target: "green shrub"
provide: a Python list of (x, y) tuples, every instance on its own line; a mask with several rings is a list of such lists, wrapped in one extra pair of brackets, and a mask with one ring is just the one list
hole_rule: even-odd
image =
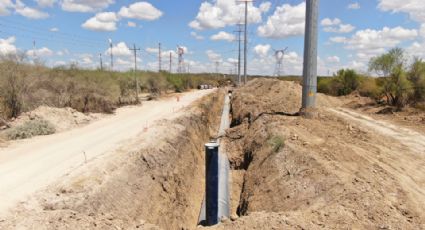
[(16, 127), (12, 128), (6, 132), (6, 136), (11, 140), (24, 139), (40, 135), (48, 135), (52, 134), (56, 132), (55, 127), (49, 122), (45, 120), (30, 120), (32, 121), (28, 121), (21, 125)]
[(272, 151), (276, 153), (280, 151), (280, 149), (284, 147), (285, 144), (284, 139), (283, 137), (279, 135), (274, 135), (276, 136), (272, 136), (268, 141), (272, 149)]

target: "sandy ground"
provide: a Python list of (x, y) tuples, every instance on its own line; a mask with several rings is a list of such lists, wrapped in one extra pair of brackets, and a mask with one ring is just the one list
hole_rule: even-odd
[(212, 90), (206, 90), (187, 93), (179, 96), (179, 100), (175, 97), (169, 98), (165, 100), (144, 102), (142, 106), (125, 107), (117, 110), (116, 114), (92, 123), (86, 126), (50, 136), (37, 137), (32, 139), (13, 142), (6, 148), (0, 149), (0, 213), (5, 213), (19, 201), (25, 200), (27, 196), (44, 187), (61, 177), (71, 172), (86, 162), (119, 148), (120, 144), (142, 132), (147, 131), (154, 122), (163, 119), (170, 119), (177, 116), (182, 109), (203, 96), (212, 92)]

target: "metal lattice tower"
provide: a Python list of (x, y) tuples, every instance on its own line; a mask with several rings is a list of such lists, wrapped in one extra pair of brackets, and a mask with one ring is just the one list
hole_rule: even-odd
[(185, 52), (183, 47), (179, 46), (177, 47), (178, 57), (178, 71), (176, 72), (181, 73), (185, 73), (184, 58), (184, 54)]
[(282, 50), (275, 50), (275, 55), (274, 55), (276, 60), (276, 64), (275, 68), (274, 75), (275, 76), (277, 77), (282, 76), (283, 72), (283, 63), (284, 55), (286, 51), (289, 48), (286, 48)]

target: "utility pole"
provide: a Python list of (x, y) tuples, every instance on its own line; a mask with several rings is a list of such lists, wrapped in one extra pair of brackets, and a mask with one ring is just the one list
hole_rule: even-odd
[(319, 4), (319, 0), (306, 0), (306, 18), (305, 35), (304, 54), (303, 77), (303, 85), (302, 104), (301, 113), (308, 117), (313, 117), (316, 105), (317, 83), (317, 54), (318, 32), (318, 24)]
[(36, 42), (37, 41), (33, 40), (33, 60), (35, 65), (35, 61), (37, 57), (36, 50)]
[(112, 39), (109, 39), (110, 51), (110, 70), (113, 71), (113, 46)]
[(140, 48), (136, 48), (136, 46), (137, 45), (133, 44), (133, 49), (129, 49), (134, 52), (134, 76), (136, 84), (136, 100), (137, 104), (139, 101), (138, 90), (139, 92), (139, 82), (137, 78), (137, 51), (140, 51)]
[(241, 44), (242, 38), (241, 40), (241, 35), (243, 31), (242, 30), (242, 23), (241, 23), (239, 24), (238, 25), (238, 30), (236, 31), (234, 31), (238, 33), (238, 57), (237, 68), (238, 86), (241, 86)]
[(103, 66), (102, 53), (99, 53), (100, 63), (100, 70), (103, 71)]
[(161, 66), (162, 68), (161, 63), (162, 65), (161, 61), (162, 63), (161, 56), (161, 43), (159, 43), (159, 50), (158, 57), (159, 67), (159, 71), (160, 73), (162, 69)]
[(244, 0), (245, 4), (245, 16), (244, 33), (244, 84), (248, 83), (247, 82), (247, 44), (248, 40), (247, 35), (248, 17), (248, 2), (252, 2), (252, 0)]
[(170, 52), (170, 53), (169, 57), (170, 55), (169, 60), (169, 71), (171, 74), (172, 70), (172, 52)]
[(220, 62), (218, 61), (215, 62), (216, 73), (218, 74), (219, 72), (219, 66)]

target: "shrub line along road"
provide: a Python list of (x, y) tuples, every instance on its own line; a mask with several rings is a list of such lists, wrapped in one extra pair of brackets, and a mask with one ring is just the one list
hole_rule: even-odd
[(134, 137), (145, 129), (146, 125), (150, 126), (156, 121), (163, 119), (169, 119), (177, 116), (181, 108), (189, 105), (196, 100), (214, 91), (212, 90), (204, 90), (185, 93), (178, 100), (174, 97), (163, 100), (146, 102), (141, 106), (126, 107), (118, 109), (115, 115), (96, 121), (88, 125), (54, 135), (38, 137), (13, 143), (8, 147), (0, 150), (0, 215), (5, 213), (18, 202), (25, 199), (34, 192), (47, 186), (56, 180), (82, 165), (86, 159), (90, 160), (106, 153), (111, 152), (119, 147), (121, 143)]

